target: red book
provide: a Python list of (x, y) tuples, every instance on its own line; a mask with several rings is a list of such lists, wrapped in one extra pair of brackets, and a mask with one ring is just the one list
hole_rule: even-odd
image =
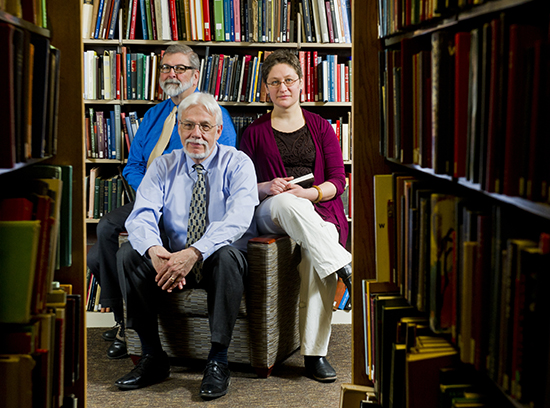
[(138, 1), (139, 0), (133, 0), (132, 7), (132, 11), (130, 23), (130, 32), (129, 39), (133, 40), (134, 38), (135, 40), (135, 32), (137, 15)]
[(125, 140), (126, 141), (127, 153), (129, 153), (131, 143), (130, 143), (128, 131), (125, 119), (126, 118), (126, 114), (125, 112), (121, 112), (120, 117), (121, 115), (121, 122)]
[(319, 64), (318, 57), (318, 53), (317, 51), (313, 51), (313, 87), (314, 101), (318, 101), (319, 99), (319, 91), (318, 72), (318, 68)]
[(507, 86), (506, 132), (504, 166), (503, 193), (510, 196), (516, 196), (520, 194), (520, 178), (522, 169), (528, 134), (525, 128), (526, 120), (523, 107), (526, 102), (525, 66), (527, 49), (533, 47), (536, 40), (541, 39), (541, 34), (538, 27), (514, 24), (509, 29), (509, 66)]
[(344, 79), (345, 83), (345, 97), (344, 101), (346, 102), (350, 102), (349, 85), (349, 66), (347, 65), (345, 65), (345, 75)]
[(332, 15), (330, 6), (330, 2), (329, 0), (325, 0), (325, 5), (327, 17), (327, 22), (329, 34), (329, 39), (331, 43), (335, 43), (334, 32), (334, 28), (332, 22)]
[(170, 20), (172, 36), (172, 40), (177, 41), (178, 41), (178, 31), (177, 20), (176, 5), (175, 0), (169, 0), (169, 6)]
[(12, 24), (0, 23), (0, 50), (1, 54), (5, 60), (0, 66), (0, 89), (2, 89), (2, 98), (0, 98), (0, 122), (3, 128), (0, 137), (0, 168), (10, 168), (14, 166), (16, 161), (16, 151), (15, 147), (16, 143), (15, 96), (14, 90), (15, 64), (14, 34), (16, 29)]
[[(208, 0), (204, 0), (202, 1), (203, 11), (204, 31), (203, 35), (204, 37), (204, 41), (211, 41), (212, 39), (212, 35), (211, 24), (212, 22), (210, 16), (210, 1)], [(236, 13), (234, 14), (238, 14), (240, 13)], [(236, 24), (235, 27), (236, 29)]]
[(341, 102), (342, 101), (341, 88), (341, 80), (342, 82), (340, 64), (336, 64), (336, 100), (337, 102)]
[(306, 54), (306, 72), (303, 73), (306, 77), (306, 89), (307, 91), (306, 96), (306, 100), (309, 102), (313, 100), (312, 97), (312, 83), (311, 78), (312, 80), (310, 66), (311, 68), (311, 51), (307, 51)]
[(219, 100), (219, 94), (222, 77), (223, 66), (224, 62), (224, 55), (220, 54), (219, 58), (217, 74), (217, 78), (216, 83), (215, 92), (214, 96), (216, 100)]
[(126, 63), (127, 59), (127, 50), (126, 46), (123, 46), (122, 48), (121, 67), (122, 71), (121, 76), (122, 76), (121, 81), (122, 88), (121, 97), (124, 101), (125, 100), (127, 99), (127, 67)]
[(157, 40), (158, 39), (156, 23), (155, 10), (154, 4), (154, 0), (144, 0), (146, 1), (150, 1), (151, 22), (153, 38), (153, 40)]
[(39, 241), (39, 245), (37, 255), (36, 272), (35, 276), (34, 289), (35, 296), (33, 296), (31, 307), (32, 313), (38, 313), (42, 312), (45, 306), (47, 293), (51, 289), (47, 287), (47, 282), (51, 257), (56, 255), (52, 251), (51, 233), (55, 223), (55, 219), (50, 216), (51, 210), (52, 200), (49, 196), (43, 195), (37, 195), (35, 215), (35, 219), (41, 221)]
[(33, 205), (31, 201), (26, 198), (22, 197), (17, 197), (15, 198), (5, 198), (0, 201), (0, 221), (21, 221), (32, 220), (33, 209)]
[[(548, 137), (546, 133), (546, 126), (543, 126), (542, 119), (542, 107), (549, 95), (545, 90), (547, 86), (543, 87), (544, 81), (541, 77), (541, 72), (548, 72), (548, 46), (541, 43), (543, 42), (539, 40), (535, 42), (533, 60), (533, 77), (531, 111), (530, 120), (529, 151), (528, 155), (529, 161), (526, 184), (526, 196), (529, 200), (536, 201), (542, 201), (546, 199), (546, 188), (548, 180), (548, 176), (546, 155), (548, 151)], [(545, 108), (544, 112), (548, 112)]]
[[(241, 24), (241, 17), (240, 12), (241, 8), (240, 4), (240, 0), (233, 0), (233, 7), (235, 11), (234, 16), (235, 38), (235, 42), (240, 42), (242, 41)], [(203, 0), (207, 3), (209, 2), (205, 0)]]
[(466, 150), (468, 127), (468, 98), (469, 88), (463, 84), (468, 84), (469, 80), (470, 33), (460, 32), (455, 34), (455, 45), (456, 49), (455, 56), (455, 74), (454, 93), (455, 99), (454, 114), (455, 118), (454, 123), (454, 169), (453, 173), (454, 177), (465, 177), (466, 157)]
[(121, 99), (121, 54), (117, 52), (116, 57), (116, 99), (119, 100)]
[(504, 114), (505, 104), (504, 97), (505, 93), (504, 89), (505, 77), (507, 65), (504, 47), (505, 37), (505, 31), (504, 22), (500, 19), (493, 19), (491, 23), (491, 67), (489, 91), (489, 113), (487, 137), (487, 159), (485, 177), (485, 190), (489, 192), (495, 192), (500, 193), (502, 188), (502, 182), (504, 151)]
[[(306, 60), (305, 51), (299, 51), (299, 55), (298, 53), (301, 68), (302, 72), (302, 75), (306, 75)], [(304, 102), (306, 101), (306, 97), (307, 89), (302, 88), (302, 90), (300, 96), (300, 102)], [(305, 80), (303, 83), (305, 84)]]
[(249, 67), (250, 65), (251, 55), (245, 55), (243, 63), (243, 67), (244, 71), (242, 85), (240, 96), (240, 101), (243, 102), (246, 100), (246, 91), (248, 79), (249, 71), (250, 71)]

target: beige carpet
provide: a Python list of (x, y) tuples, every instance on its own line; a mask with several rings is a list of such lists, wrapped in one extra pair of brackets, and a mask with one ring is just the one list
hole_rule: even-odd
[(88, 373), (87, 408), (114, 408), (157, 407), (161, 408), (210, 406), (215, 407), (239, 408), (298, 407), (337, 408), (339, 404), (341, 383), (351, 383), (351, 324), (339, 324), (334, 326), (327, 358), (338, 374), (338, 379), (335, 383), (321, 384), (304, 376), (303, 357), (297, 351), (286, 360), (275, 367), (271, 376), (267, 379), (259, 379), (249, 366), (231, 365), (232, 381), (228, 394), (220, 399), (207, 402), (202, 400), (198, 395), (204, 362), (192, 362), (178, 366), (173, 366), (170, 378), (163, 382), (140, 390), (121, 391), (114, 385), (114, 381), (131, 370), (133, 366), (130, 359), (116, 360), (109, 360), (104, 353), (110, 344), (101, 338), (100, 333), (105, 329), (93, 328), (88, 329)]

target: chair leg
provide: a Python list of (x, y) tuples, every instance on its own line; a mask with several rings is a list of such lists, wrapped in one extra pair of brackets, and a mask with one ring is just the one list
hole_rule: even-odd
[(268, 368), (258, 368), (256, 367), (254, 368), (258, 377), (267, 379), (271, 374), (273, 369), (273, 366), (272, 366)]

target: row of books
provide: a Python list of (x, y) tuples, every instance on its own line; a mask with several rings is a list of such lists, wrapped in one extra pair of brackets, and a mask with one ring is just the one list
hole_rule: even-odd
[(365, 328), (365, 355), (369, 376), (373, 381), (376, 406), (380, 407), (411, 408), (438, 407), (446, 408), (469, 407), (493, 407), (508, 406), (508, 400), (488, 381), (486, 376), (475, 371), (472, 366), (461, 362), (458, 349), (446, 336), (434, 334), (429, 327), (428, 316), (411, 306), (393, 283), (362, 280), (363, 309), (366, 317)]
[(59, 87), (59, 63), (60, 53), (58, 49), (51, 46), (48, 38), (32, 34), (8, 23), (0, 22), (0, 51), (4, 57), (0, 65), (0, 92), (3, 96), (0, 102), (0, 121), (5, 125), (0, 140), (0, 168), (12, 168), (18, 163), (25, 162), (32, 158), (43, 158), (56, 153), (57, 116)]
[(135, 134), (139, 128), (141, 121), (136, 111), (126, 112), (121, 112), (120, 105), (115, 105), (112, 111), (100, 111), (92, 107), (88, 107), (85, 118), (85, 134), (87, 151), (86, 156), (87, 159), (105, 159), (122, 160), (128, 153)]
[(48, 20), (47, 15), (47, 9), (45, 0), (35, 1), (10, 0), (0, 3), (0, 10), (4, 11), (15, 17), (22, 19), (42, 28), (48, 28), (47, 24)]
[(130, 189), (125, 180), (120, 174), (110, 175), (103, 175), (107, 171), (102, 167), (93, 167), (85, 180), (87, 195), (87, 210), (86, 214), (88, 219), (99, 219), (108, 213), (117, 208), (122, 206), (126, 203), (131, 201), (132, 195)]
[(549, 198), (550, 171), (546, 165), (544, 154), (549, 147), (544, 124), (549, 107), (549, 79), (545, 72), (549, 63), (547, 34), (540, 26), (510, 23), (511, 17), (503, 14), (468, 32), (438, 31), (424, 38), (403, 39), (398, 50), (386, 50), (380, 53), (381, 118), (380, 137), (380, 150), (385, 157), (431, 169), (436, 173), (464, 179), (479, 186), (482, 190), (546, 202)]
[(86, 307), (86, 311), (94, 312), (98, 312), (101, 307), (99, 299), (101, 294), (101, 287), (98, 282), (97, 278), (93, 275), (89, 269), (87, 269), (87, 279), (86, 284), (87, 290)]
[(485, 3), (487, 0), (455, 0), (445, 1), (423, 0), (408, 0), (404, 1), (386, 0), (378, 0), (378, 33), (380, 38), (382, 38), (405, 31), (413, 29), (420, 24), (435, 19), (443, 17), (448, 17), (462, 10)]
[(46, 307), (40, 314), (34, 315), (27, 324), (2, 324), (0, 339), (0, 369), (3, 374), (2, 393), (0, 393), (0, 407), (27, 407), (58, 408), (64, 406), (76, 406), (75, 396), (65, 395), (67, 388), (73, 387), (79, 378), (81, 360), (79, 335), (81, 302), (80, 295), (72, 294), (71, 285), (56, 285), (62, 287), (49, 291)]
[(485, 373), (513, 398), (523, 403), (537, 403), (542, 397), (535, 374), (538, 361), (546, 361), (541, 354), (547, 353), (547, 343), (550, 338), (545, 320), (550, 307), (544, 292), (550, 264), (550, 235), (540, 227), (527, 227), (533, 220), (514, 216), (501, 206), (484, 207), (473, 197), (463, 197), (450, 194), (437, 188), (431, 182), (396, 173), (392, 175), (376, 175), (374, 182), (375, 190), (376, 260), (378, 281), (392, 283), (415, 312), (429, 316), (428, 325), (433, 333), (446, 335), (459, 350), (460, 360)]
[[(94, 50), (89, 50), (84, 53), (84, 99), (93, 100), (164, 100), (164, 95), (158, 84), (158, 65), (161, 58), (161, 54), (128, 53), (126, 47), (122, 47), (122, 52), (118, 53), (114, 50), (105, 50), (102, 56)], [(211, 93), (218, 101), (241, 102), (267, 102), (268, 98), (261, 77), (261, 66), (271, 51), (259, 51), (257, 56), (249, 55), (240, 55), (211, 54), (206, 46), (206, 54), (201, 60), (199, 86), (200, 91)], [(301, 95), (301, 102), (350, 102), (352, 98), (351, 91), (352, 75), (350, 58), (339, 63), (337, 55), (318, 56), (317, 51), (299, 51), (299, 57), (303, 74), (303, 91)]]
[(102, 39), (113, 39), (118, 37), (128, 39), (190, 41), (272, 42), (296, 42), (299, 34), (304, 42), (335, 43), (351, 43), (351, 0), (83, 0), (83, 9), (82, 32), (83, 38)]

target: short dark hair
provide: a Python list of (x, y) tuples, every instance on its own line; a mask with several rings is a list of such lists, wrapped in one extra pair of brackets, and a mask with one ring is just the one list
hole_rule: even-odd
[(188, 56), (190, 64), (194, 69), (199, 70), (200, 68), (200, 60), (197, 54), (193, 50), (192, 48), (186, 45), (182, 44), (175, 44), (167, 47), (165, 51), (164, 55), (171, 54), (176, 54), (180, 53)]
[(261, 69), (262, 79), (264, 83), (267, 83), (267, 79), (272, 68), (276, 65), (281, 64), (285, 64), (289, 66), (295, 70), (300, 80), (303, 75), (299, 59), (294, 52), (288, 49), (277, 49), (270, 54), (264, 61)]

